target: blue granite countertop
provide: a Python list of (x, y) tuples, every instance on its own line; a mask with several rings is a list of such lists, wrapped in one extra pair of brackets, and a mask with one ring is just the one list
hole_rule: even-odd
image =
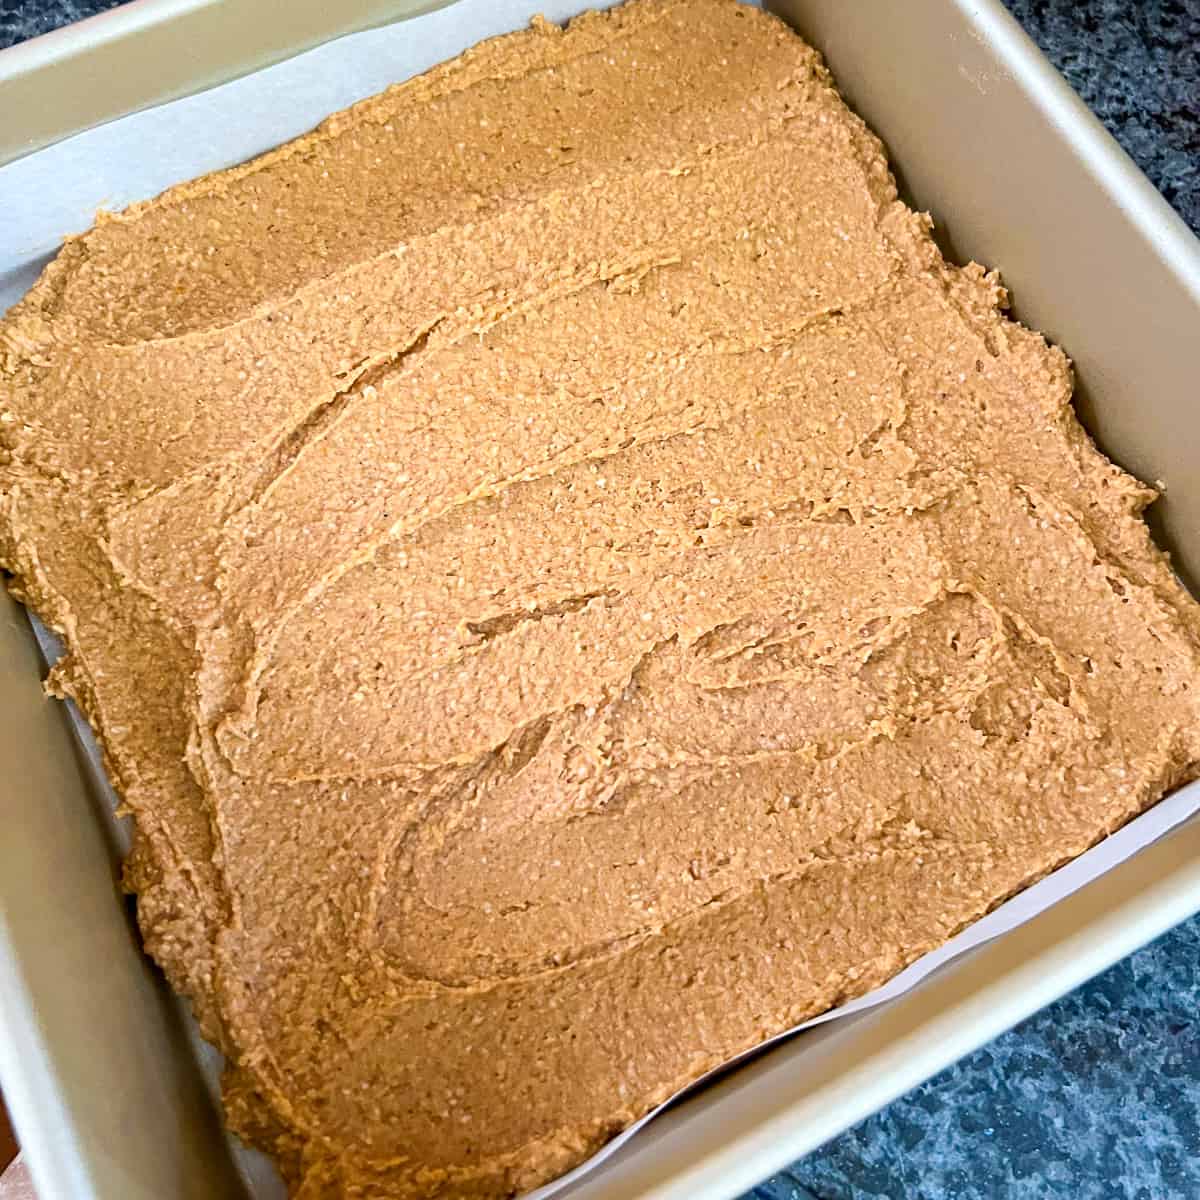
[[(1197, 916), (754, 1190), (745, 1200), (1038, 1200), (1197, 1200), (1200, 1196), (1200, 923)], [(1200, 231), (1200, 0), (1005, 0), (1012, 12), (1194, 230)], [(0, 0), (0, 48), (111, 7), (116, 0)]]

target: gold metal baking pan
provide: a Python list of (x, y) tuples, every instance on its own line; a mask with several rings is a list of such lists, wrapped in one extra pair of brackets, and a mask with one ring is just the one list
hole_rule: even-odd
[[(848, 98), (886, 142), (910, 197), (936, 215), (951, 257), (997, 265), (1017, 297), (1016, 314), (1068, 348), (1077, 365), (1081, 416), (1107, 452), (1135, 474), (1168, 484), (1154, 521), (1187, 582), (1200, 580), (1200, 245), (994, 0), (930, 0), (905, 6), (885, 0), (777, 0), (770, 4), (824, 52)], [(157, 1200), (279, 1196), (278, 1183), (257, 1157), (232, 1153), (210, 1097), (214, 1061), (141, 953), (115, 882), (117, 854), (103, 799), (89, 794), (62, 708), (40, 694), (38, 656), (23, 612), (0, 597), (0, 1077), (44, 1200)], [(810, 1031), (774, 1049), (667, 1112), (596, 1172), (568, 1190), (576, 1200), (728, 1198), (755, 1183), (1200, 908), (1200, 819), (1193, 820), (1044, 914), (962, 958), (885, 1007)], [(17, 157), (96, 122), (212, 85), (341, 34), (431, 6), (390, 1), (137, 0), (128, 6), (0, 54), (0, 160)], [(464, 26), (461, 47), (478, 37)]]

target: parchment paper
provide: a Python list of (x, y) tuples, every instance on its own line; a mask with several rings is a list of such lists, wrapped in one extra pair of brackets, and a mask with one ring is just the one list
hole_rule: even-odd
[[(485, 37), (524, 26), (535, 12), (560, 21), (587, 7), (608, 7), (582, 0), (460, 0), (456, 5), (382, 29), (352, 35), (218, 88), (110, 123), (0, 168), (0, 311), (18, 300), (56, 250), (64, 234), (87, 229), (99, 208), (118, 209), (192, 177), (241, 162), (313, 127), (327, 115), (448, 58)], [(871, 993), (814, 1019), (798, 1029), (863, 1010), (901, 994), (948, 960), (1023, 923), (1146, 846), (1200, 809), (1200, 783), (1181, 789), (1083, 855), (1009, 901)], [(656, 1113), (648, 1115), (560, 1180), (530, 1193), (526, 1200), (546, 1200), (608, 1157)], [(237, 1149), (256, 1200), (282, 1195), (280, 1184), (266, 1177), (261, 1158)], [(102, 793), (113, 799), (91, 732), (72, 706), (72, 718)], [(57, 640), (35, 621), (35, 630), (49, 663), (61, 652)]]

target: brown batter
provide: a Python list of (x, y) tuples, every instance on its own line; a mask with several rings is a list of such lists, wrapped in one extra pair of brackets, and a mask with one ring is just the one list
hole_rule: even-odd
[(275, 1156), (295, 1196), (503, 1196), (554, 1177), (690, 1080), (774, 1032), (868, 989), (1200, 771), (1200, 617), (1138, 519), (1152, 493), (1101, 457), (1073, 419), (1066, 358), (1004, 316), (996, 277), (943, 263), (923, 218), (899, 203), (880, 145), (839, 100), (817, 55), (773, 18), (724, 0), (637, 0), (621, 9), (496, 40), (330, 120), (316, 132), (243, 167), (175, 189), (74, 237), (0, 329), (0, 553), (18, 593), (64, 635), (71, 650), (50, 683), (88, 712), (138, 833), (127, 871), (149, 947), (231, 1062), (225, 1090), (230, 1125)]

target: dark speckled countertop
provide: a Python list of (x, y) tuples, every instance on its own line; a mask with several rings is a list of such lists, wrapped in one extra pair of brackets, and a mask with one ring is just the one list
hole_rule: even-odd
[[(1200, 1200), (1200, 923), (1195, 917), (759, 1187), (744, 1200), (1040, 1200)], [(1009, 9), (1194, 230), (1200, 231), (1200, 0), (1005, 0)], [(114, 6), (112, 0), (0, 0), (0, 47)]]

